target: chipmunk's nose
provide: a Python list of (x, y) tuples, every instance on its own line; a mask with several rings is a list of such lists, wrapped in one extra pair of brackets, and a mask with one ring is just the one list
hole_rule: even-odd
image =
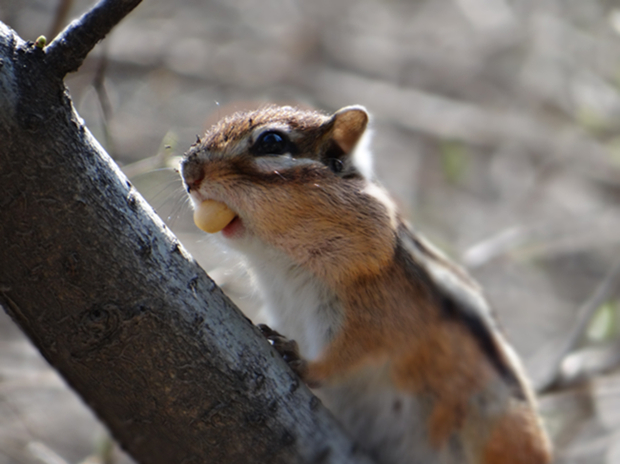
[(204, 177), (204, 171), (203, 166), (196, 152), (192, 152), (185, 157), (181, 163), (181, 175), (186, 187), (188, 193), (198, 188)]

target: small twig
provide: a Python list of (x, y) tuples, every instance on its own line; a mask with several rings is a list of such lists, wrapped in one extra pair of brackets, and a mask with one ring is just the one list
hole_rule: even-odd
[(30, 442), (27, 446), (28, 450), (31, 454), (34, 457), (40, 462), (44, 464), (67, 464), (67, 461), (45, 444), (41, 442)]
[(620, 364), (620, 340), (615, 340), (614, 342), (608, 343), (603, 346), (598, 346), (588, 347), (572, 352), (565, 357), (562, 362), (562, 367), (558, 373), (553, 385), (561, 388), (565, 388), (586, 380), (603, 374), (612, 370)]
[(141, 0), (102, 0), (80, 18), (74, 21), (57, 36), (45, 49), (48, 63), (53, 67), (59, 76), (64, 77), (67, 73), (76, 71), (89, 53), (99, 41), (103, 39), (119, 22), (141, 2)]
[(507, 252), (523, 244), (531, 234), (531, 230), (527, 230), (522, 227), (512, 227), (503, 230), (498, 233), (471, 246), (463, 253), (462, 258), (463, 263), (470, 269), (482, 266), (494, 258)]
[(117, 153), (115, 147), (114, 141), (110, 133), (109, 124), (112, 117), (112, 106), (106, 89), (104, 84), (108, 61), (108, 49), (107, 44), (110, 42), (106, 42), (103, 46), (103, 52), (101, 55), (93, 81), (93, 87), (99, 100), (102, 114), (102, 127), (105, 140), (105, 146), (109, 154), (114, 158), (116, 157)]
[(572, 351), (582, 338), (593, 316), (599, 307), (617, 290), (620, 279), (620, 259), (611, 269), (589, 298), (585, 302), (578, 311), (575, 322), (572, 328), (564, 341), (559, 346), (556, 353), (549, 364), (549, 369), (545, 377), (538, 382), (537, 390), (543, 391), (553, 386), (559, 377), (561, 364), (567, 355)]
[(92, 84), (96, 91), (98, 96), (106, 125), (112, 115), (112, 106), (104, 84), (108, 62), (108, 48), (104, 43), (104, 48), (99, 61)]

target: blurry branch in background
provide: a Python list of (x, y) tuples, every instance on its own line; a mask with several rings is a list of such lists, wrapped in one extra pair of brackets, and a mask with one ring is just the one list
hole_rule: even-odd
[[(588, 347), (580, 349), (579, 345), (586, 338), (585, 334), (591, 324), (594, 317), (604, 304), (617, 295), (620, 284), (620, 259), (609, 270), (590, 297), (581, 306), (570, 329), (560, 338), (552, 341), (536, 355), (531, 371), (536, 391), (544, 392), (557, 387), (566, 386), (602, 373), (620, 364), (620, 341), (614, 341), (604, 346)], [(600, 246), (612, 238), (591, 229), (608, 229), (609, 225), (599, 224), (594, 220), (589, 222), (584, 234), (579, 235), (579, 230), (573, 230), (562, 222), (555, 224), (540, 224), (536, 226), (515, 226), (504, 230), (467, 248), (462, 255), (462, 261), (468, 268), (476, 268), (487, 264), (494, 259), (503, 258), (526, 260), (548, 256)], [(616, 228), (612, 228), (610, 235), (614, 237)]]
[(515, 225), (503, 229), (467, 247), (461, 254), (460, 260), (471, 270), (488, 264), (497, 259), (516, 259), (524, 261), (549, 258), (573, 253), (593, 251), (608, 246), (620, 245), (620, 236), (615, 232), (620, 225), (620, 219), (612, 215), (607, 215), (597, 212), (577, 218), (562, 217)]
[[(71, 464), (43, 442), (37, 441), (31, 441), (26, 445), (26, 449), (31, 456), (36, 459), (39, 464)], [(111, 438), (107, 436), (100, 442), (97, 451), (76, 464), (115, 464), (116, 462), (113, 452), (113, 442)]]
[(50, 28), (48, 35), (51, 38), (56, 36), (62, 29), (66, 23), (70, 10), (74, 2), (73, 0), (59, 0), (58, 6), (56, 12), (52, 26)]
[(60, 456), (53, 450), (44, 443), (40, 442), (32, 441), (26, 447), (30, 454), (39, 462), (43, 464), (70, 464)]
[(549, 388), (561, 388), (574, 385), (580, 382), (596, 378), (596, 377), (609, 372), (620, 365), (620, 340), (616, 340), (604, 344), (603, 346), (597, 346), (587, 347), (568, 353), (561, 363), (561, 369), (557, 370), (557, 375), (555, 380)]
[[(152, 156), (143, 158), (138, 161), (122, 166), (121, 169), (126, 176), (131, 179), (137, 176), (147, 174), (159, 169), (177, 169), (180, 162), (180, 156), (175, 156), (174, 154), (177, 147), (177, 136), (173, 131), (169, 131), (164, 137), (157, 153)], [(180, 175), (178, 178), (180, 184)]]
[(524, 227), (514, 226), (503, 230), (467, 248), (461, 258), (464, 265), (471, 269), (482, 266), (497, 257), (506, 254), (524, 244), (528, 239), (528, 232)]
[(92, 85), (97, 95), (101, 110), (102, 124), (101, 124), (103, 135), (105, 140), (104, 144), (107, 152), (115, 159), (117, 155), (114, 141), (110, 132), (109, 126), (112, 116), (112, 107), (105, 84), (105, 79), (108, 62), (108, 41), (103, 44), (101, 56), (99, 57)]
[[(597, 310), (617, 292), (620, 285), (620, 259), (614, 265), (592, 294), (579, 310), (571, 329), (562, 340), (552, 342), (549, 348), (548, 355), (545, 360), (543, 374), (535, 376), (534, 381), (536, 390), (541, 392), (553, 387), (562, 376), (561, 368), (563, 362), (576, 347), (583, 338), (584, 334)], [(611, 357), (606, 353), (598, 358), (602, 370), (616, 359), (612, 354), (615, 347), (611, 347)], [(574, 377), (581, 377), (578, 373), (574, 373)]]

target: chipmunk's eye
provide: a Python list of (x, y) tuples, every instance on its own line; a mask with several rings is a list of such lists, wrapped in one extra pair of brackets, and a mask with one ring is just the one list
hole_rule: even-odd
[(280, 155), (289, 151), (289, 142), (285, 135), (274, 131), (262, 133), (252, 148), (252, 152), (257, 156), (266, 155)]
[(338, 174), (342, 172), (344, 168), (344, 164), (343, 163), (340, 159), (334, 158), (329, 158), (327, 161), (327, 165), (334, 173)]

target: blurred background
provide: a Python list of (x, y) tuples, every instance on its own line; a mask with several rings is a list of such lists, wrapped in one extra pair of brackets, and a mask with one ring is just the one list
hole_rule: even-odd
[[(235, 110), (269, 102), (304, 105), (332, 111), (349, 104), (363, 104), (373, 113), (375, 171), (415, 227), (467, 268), (483, 286), (509, 338), (523, 358), (540, 396), (540, 408), (557, 448), (557, 463), (620, 464), (620, 2), (609, 0), (183, 0), (146, 0), (100, 44), (79, 71), (66, 79), (74, 104), (89, 128), (200, 263), (252, 318), (257, 309), (254, 293), (238, 259), (214, 248), (207, 237), (195, 228), (174, 166), (185, 150), (218, 118)], [(37, 353), (0, 310), (0, 464), (129, 463), (90, 412)], [(94, 2), (79, 0), (0, 0), (0, 18), (27, 41), (45, 34), (49, 40), (72, 19), (86, 11)]]

